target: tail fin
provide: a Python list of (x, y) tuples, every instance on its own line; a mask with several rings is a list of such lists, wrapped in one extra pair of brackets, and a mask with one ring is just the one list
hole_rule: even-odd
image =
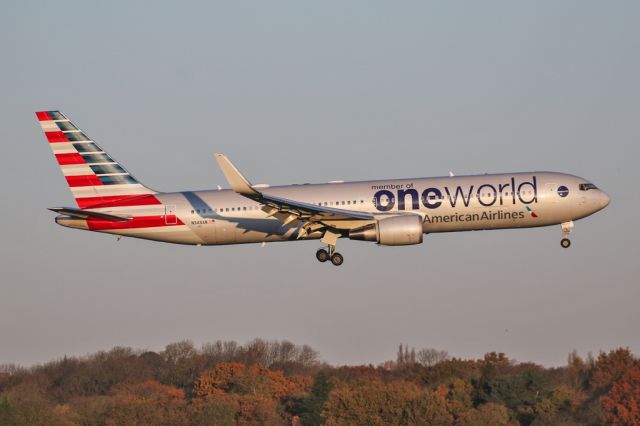
[(118, 163), (114, 160), (83, 132), (80, 130), (59, 111), (44, 111), (35, 113), (37, 117), (70, 188), (77, 204), (81, 209), (111, 203), (121, 204), (132, 198), (146, 198), (155, 199), (155, 197), (144, 197), (145, 195), (157, 193), (139, 182)]

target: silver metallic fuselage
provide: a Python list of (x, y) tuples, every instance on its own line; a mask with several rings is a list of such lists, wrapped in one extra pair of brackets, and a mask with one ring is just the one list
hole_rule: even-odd
[[(406, 179), (265, 187), (259, 188), (263, 193), (307, 203), (376, 214), (376, 218), (401, 213), (414, 213), (422, 216), (424, 233), (535, 227), (561, 224), (586, 217), (609, 205), (609, 197), (599, 189), (582, 190), (579, 185), (589, 183), (584, 179), (569, 174), (546, 172), (521, 173)], [(319, 232), (313, 232), (300, 238), (298, 222), (287, 225), (263, 211), (260, 204), (229, 190), (208, 190), (157, 194), (160, 205), (125, 207), (108, 207), (94, 210), (112, 214), (135, 216), (164, 216), (168, 226), (127, 229), (111, 229), (98, 231), (120, 235), (181, 244), (215, 245), (316, 239), (322, 236)], [(83, 220), (60, 217), (56, 220), (61, 225), (88, 230)]]

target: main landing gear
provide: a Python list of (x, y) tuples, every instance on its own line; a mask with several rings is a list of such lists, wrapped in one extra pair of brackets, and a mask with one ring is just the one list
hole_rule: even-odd
[(331, 245), (328, 245), (328, 250), (322, 249), (324, 248), (319, 249), (316, 253), (316, 258), (321, 262), (325, 262), (330, 260), (333, 265), (338, 266), (342, 265), (344, 261), (343, 256), (339, 253), (335, 251), (335, 246)]
[(574, 226), (574, 222), (573, 221), (569, 221), (561, 224), (562, 231), (563, 237), (561, 240), (561, 246), (566, 249), (567, 248), (571, 247), (571, 242), (569, 238), (568, 238)]
[(344, 261), (343, 256), (339, 253), (335, 251), (336, 244), (338, 239), (341, 235), (340, 231), (329, 228), (325, 232), (320, 242), (327, 244), (327, 250), (320, 248), (316, 253), (316, 258), (321, 262), (325, 262), (329, 259), (333, 265), (338, 266), (342, 265)]

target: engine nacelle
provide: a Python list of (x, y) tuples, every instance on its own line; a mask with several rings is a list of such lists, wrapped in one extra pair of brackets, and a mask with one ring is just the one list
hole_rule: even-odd
[(369, 241), (376, 242), (381, 245), (387, 245), (391, 246), (419, 244), (423, 242), (423, 234), (422, 221), (419, 215), (411, 215), (393, 216), (376, 221), (376, 223), (349, 231), (349, 238), (355, 240)]

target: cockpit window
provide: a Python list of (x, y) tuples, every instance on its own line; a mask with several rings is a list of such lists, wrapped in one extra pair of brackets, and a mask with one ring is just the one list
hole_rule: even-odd
[(579, 189), (582, 191), (587, 191), (593, 189), (598, 189), (594, 184), (590, 183), (583, 183), (579, 185)]

